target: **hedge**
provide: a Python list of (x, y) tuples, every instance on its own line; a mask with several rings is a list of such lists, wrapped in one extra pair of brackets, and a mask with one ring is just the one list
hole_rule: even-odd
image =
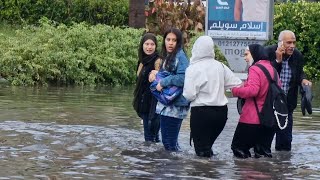
[(37, 24), (42, 17), (46, 17), (51, 20), (68, 25), (73, 22), (86, 22), (90, 24), (106, 24), (112, 26), (128, 26), (129, 8), (129, 0), (4, 0), (0, 2), (0, 20), (16, 25)]
[(95, 85), (99, 84), (112, 85), (121, 85), (130, 84), (135, 81), (135, 74), (137, 59), (137, 47), (143, 30), (138, 29), (113, 27), (105, 25), (98, 25), (92, 26), (85, 23), (74, 24), (70, 26), (61, 24), (57, 26), (48, 20), (43, 19), (39, 26), (29, 26), (17, 31), (14, 36), (6, 36), (0, 33), (0, 73), (13, 85), (45, 85), (49, 84), (68, 85)]

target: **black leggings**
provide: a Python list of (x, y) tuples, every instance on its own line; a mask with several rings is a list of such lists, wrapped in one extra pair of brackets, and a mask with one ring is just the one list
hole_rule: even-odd
[(274, 131), (272, 128), (268, 128), (260, 125), (261, 124), (248, 124), (239, 122), (236, 128), (232, 142), (231, 147), (235, 156), (237, 157), (244, 158), (251, 157), (250, 149), (254, 147), (255, 157), (263, 156), (270, 157), (271, 157), (271, 144), (273, 137)]
[(198, 107), (191, 107), (190, 125), (191, 133), (191, 138), (193, 139), (195, 151), (198, 156), (207, 157), (212, 157), (213, 153), (211, 148), (215, 141), (222, 131), (226, 123), (227, 119), (228, 110), (227, 106), (202, 106)]

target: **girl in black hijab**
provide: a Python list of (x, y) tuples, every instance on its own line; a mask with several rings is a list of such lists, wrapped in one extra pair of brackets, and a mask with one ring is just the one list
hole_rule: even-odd
[(157, 51), (157, 40), (155, 35), (150, 33), (146, 33), (141, 39), (138, 51), (138, 56), (139, 58), (137, 66), (137, 77), (136, 86), (134, 92), (133, 107), (137, 113), (139, 117), (143, 119), (144, 135), (145, 141), (155, 142), (159, 142), (159, 129), (160, 127), (159, 122), (159, 118), (155, 112), (155, 108), (157, 103), (157, 101), (152, 95), (149, 87), (150, 83), (148, 80), (149, 73), (153, 70), (159, 70), (160, 68), (161, 60)]

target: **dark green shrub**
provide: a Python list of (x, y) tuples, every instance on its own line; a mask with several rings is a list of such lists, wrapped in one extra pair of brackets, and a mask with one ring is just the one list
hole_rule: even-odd
[(124, 29), (102, 25), (90, 26), (84, 23), (75, 24), (69, 27), (62, 24), (57, 26), (52, 25), (44, 19), (39, 27), (29, 26), (17, 31), (15, 36), (8, 37), (0, 36), (0, 71), (5, 78), (13, 85), (57, 84), (70, 84), (85, 85), (106, 84), (117, 85), (130, 84), (134, 82), (137, 59), (137, 47), (143, 30), (139, 30), (128, 28)]
[[(137, 52), (138, 46), (143, 30), (128, 28), (122, 29), (118, 27), (112, 27), (105, 25), (101, 25), (91, 26), (85, 23), (75, 24), (69, 27), (63, 24), (57, 25), (46, 19), (42, 19), (40, 26), (27, 26), (24, 28), (16, 31), (14, 35), (8, 36), (0, 34), (0, 73), (13, 85), (44, 85), (48, 84), (67, 85), (122, 85), (133, 84), (136, 78)], [(202, 33), (196, 33), (191, 40), (192, 44)], [(186, 51), (190, 58), (192, 45)], [(161, 44), (162, 37), (158, 35), (159, 44)], [(216, 51), (218, 60), (221, 55)]]
[(129, 1), (127, 0), (108, 1), (104, 0), (17, 0), (6, 0), (0, 2), (0, 19), (8, 22), (12, 24), (36, 24), (42, 17), (46, 17), (49, 19), (60, 23), (69, 24), (72, 22), (82, 22), (84, 21), (90, 24), (104, 24), (118, 26), (128, 26), (128, 21)]

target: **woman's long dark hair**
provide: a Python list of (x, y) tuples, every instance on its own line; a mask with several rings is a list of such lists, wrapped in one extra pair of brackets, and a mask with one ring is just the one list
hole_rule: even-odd
[[(162, 62), (165, 63), (165, 68), (167, 71), (171, 71), (174, 69), (175, 63), (174, 65), (176, 55), (179, 50), (182, 49), (183, 49), (183, 40), (182, 33), (179, 29), (175, 28), (169, 28), (165, 33), (163, 37), (162, 48), (161, 54), (163, 58), (165, 58), (166, 59)], [(172, 53), (168, 53), (166, 49), (165, 42), (165, 40), (167, 36), (170, 33), (172, 33), (176, 35), (177, 41), (176, 46)]]

